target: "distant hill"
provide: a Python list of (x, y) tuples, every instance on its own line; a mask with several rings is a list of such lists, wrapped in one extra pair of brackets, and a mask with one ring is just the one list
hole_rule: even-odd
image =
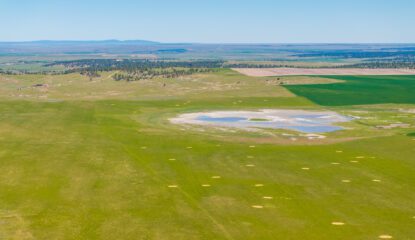
[(108, 40), (44, 40), (32, 41), (10, 42), (0, 42), (0, 45), (34, 45), (38, 44), (59, 45), (69, 45), (74, 44), (72, 45), (85, 44), (121, 44), (119, 45), (126, 44), (140, 44), (147, 45), (160, 44), (159, 42), (143, 40), (119, 40), (112, 39)]
[(118, 40), (85, 41), (67, 40), (62, 41), (46, 40), (41, 40), (39, 41), (15, 42), (0, 42), (0, 54), (4, 55), (25, 54), (88, 54), (123, 53), (141, 52), (144, 50), (150, 48), (154, 48), (157, 50), (162, 43), (152, 41), (140, 40), (128, 40), (124, 41)]

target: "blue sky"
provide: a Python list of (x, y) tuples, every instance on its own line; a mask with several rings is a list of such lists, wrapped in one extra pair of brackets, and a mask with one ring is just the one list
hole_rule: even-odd
[(167, 42), (239, 43), (355, 43), (362, 42), (366, 43), (415, 42), (415, 0), (252, 0), (130, 0), (0, 0), (0, 41), (53, 40), (90, 40), (113, 39), (140, 39)]

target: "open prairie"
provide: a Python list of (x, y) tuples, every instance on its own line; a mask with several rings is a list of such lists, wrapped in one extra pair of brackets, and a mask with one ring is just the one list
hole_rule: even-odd
[[(115, 81), (110, 77), (117, 72), (104, 72), (91, 80), (77, 73), (62, 75), (0, 75), (0, 239), (294, 239), (313, 240), (394, 238), (410, 240), (415, 236), (415, 108), (413, 96), (414, 76), (352, 77), (348, 76), (284, 77), (283, 81), (306, 85), (280, 85), (275, 77), (258, 78), (242, 75), (231, 70), (223, 69), (214, 72), (169, 79), (161, 78), (133, 82)], [(344, 130), (320, 134), (315, 138), (306, 133), (291, 130), (262, 128), (253, 130), (171, 123), (169, 119), (188, 113), (214, 111), (255, 111), (267, 109), (337, 112), (353, 120), (337, 124)], [(352, 98), (350, 92), (360, 93)]]
[(81, 0), (59, 1), (46, 0), (24, 1), (0, 0), (0, 240), (415, 240), (415, 0), (373, 1), (350, 0), (230, 1), (216, 0), (200, 1), (178, 0)]

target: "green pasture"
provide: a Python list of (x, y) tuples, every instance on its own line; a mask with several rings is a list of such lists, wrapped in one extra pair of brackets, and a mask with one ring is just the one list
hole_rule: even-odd
[[(398, 104), (322, 107), (312, 102), (323, 103), (299, 91), (305, 86), (289, 86), (290, 91), (263, 78), (244, 77), (227, 69), (219, 72), (176, 79), (160, 79), (131, 83), (112, 81), (109, 72), (92, 81), (80, 75), (48, 76), (42, 75), (0, 76), (0, 239), (239, 239), (299, 239), (303, 240), (364, 239), (378, 239), (382, 235), (389, 235), (396, 239), (412, 239), (415, 234), (415, 165), (414, 114), (407, 111), (415, 108), (409, 97), (390, 90), (389, 102)], [(357, 117), (355, 121), (346, 124), (347, 130), (329, 134), (325, 140), (315, 142), (304, 139), (293, 141), (278, 131), (252, 133), (244, 131), (230, 132), (214, 129), (172, 125), (167, 118), (186, 112), (232, 109), (256, 109), (271, 108), (331, 110)], [(367, 91), (375, 95), (364, 99), (381, 99), (387, 79), (392, 82), (397, 79), (382, 76), (382, 86)], [(376, 78), (341, 77), (366, 90), (365, 79), (373, 79), (375, 86)], [(340, 89), (336, 103), (353, 102), (358, 100), (347, 100)], [(405, 123), (405, 127), (387, 128), (381, 127), (398, 122)], [(400, 81), (411, 87), (412, 77), (402, 77)], [(30, 87), (36, 83), (47, 83), (48, 87), (43, 89)], [(309, 86), (316, 88), (346, 83)]]

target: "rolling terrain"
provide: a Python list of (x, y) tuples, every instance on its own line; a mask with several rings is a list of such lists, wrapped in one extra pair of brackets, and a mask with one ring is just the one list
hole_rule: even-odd
[[(133, 82), (115, 81), (111, 78), (115, 71), (102, 73), (92, 80), (78, 73), (62, 75), (29, 74), (23, 75), (0, 74), (0, 239), (311, 239), (376, 239), (392, 237), (396, 239), (411, 239), (415, 234), (415, 135), (415, 107), (412, 93), (415, 80), (414, 76), (325, 76), (313, 77), (301, 76), (256, 78), (242, 75), (229, 69), (220, 69), (216, 72), (197, 74), (170, 79), (160, 78)], [(299, 132), (263, 129), (256, 131), (247, 131), (172, 124), (168, 119), (183, 113), (219, 110), (255, 110), (260, 109), (290, 109), (329, 110), (353, 117), (353, 121), (342, 124), (345, 130), (324, 134), (324, 139), (309, 139)], [(280, 85), (281, 80), (296, 85)]]

